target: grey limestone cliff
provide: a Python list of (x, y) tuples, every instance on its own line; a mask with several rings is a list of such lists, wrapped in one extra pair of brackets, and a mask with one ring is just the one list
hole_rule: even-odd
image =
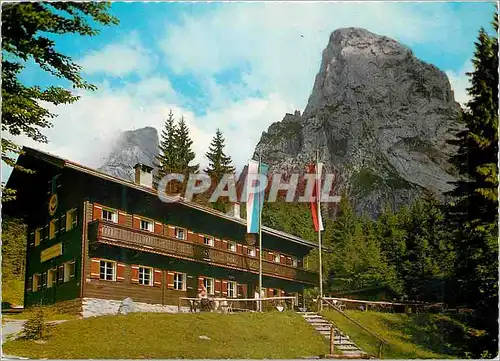
[(97, 170), (127, 180), (134, 181), (134, 165), (140, 163), (152, 166), (158, 153), (158, 134), (156, 129), (152, 127), (147, 127), (139, 129), (123, 132), (118, 138), (113, 148), (104, 165)]
[(282, 121), (271, 125), (267, 132), (263, 133), (256, 150), (273, 169), (285, 171), (303, 170), (306, 163), (313, 161), (318, 150), (327, 170), (334, 171), (339, 175), (338, 184), (339, 188), (348, 192), (358, 212), (376, 216), (385, 203), (398, 207), (407, 204), (427, 190), (439, 195), (451, 188), (450, 182), (455, 180), (448, 159), (454, 150), (447, 142), (460, 127), (457, 118), (460, 108), (454, 97), (447, 76), (437, 68), (416, 58), (410, 49), (387, 37), (377, 35), (360, 28), (343, 28), (333, 32), (323, 53), (321, 66), (304, 113), (287, 114)]

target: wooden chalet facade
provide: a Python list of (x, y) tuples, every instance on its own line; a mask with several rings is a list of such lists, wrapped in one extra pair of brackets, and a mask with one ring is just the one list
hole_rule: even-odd
[[(138, 302), (160, 305), (177, 305), (179, 297), (196, 297), (202, 284), (206, 286), (209, 294), (215, 297), (252, 298), (258, 283), (259, 261), (259, 249), (246, 243), (246, 221), (178, 198), (172, 203), (162, 202), (153, 189), (142, 184), (139, 178), (134, 182), (126, 181), (37, 150), (26, 147), (16, 163), (37, 172), (33, 175), (14, 170), (6, 186), (17, 189), (17, 200), (4, 204), (4, 215), (23, 218), (28, 227), (28, 237), (24, 307), (40, 304), (70, 304), (80, 311), (84, 299), (119, 300), (129, 297)], [(267, 296), (301, 295), (305, 288), (318, 284), (318, 274), (304, 269), (303, 259), (316, 245), (288, 234), (263, 227), (263, 284)]]

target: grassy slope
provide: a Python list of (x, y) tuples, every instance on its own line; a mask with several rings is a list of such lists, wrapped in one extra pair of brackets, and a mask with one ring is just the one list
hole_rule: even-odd
[[(371, 331), (387, 341), (390, 346), (384, 346), (384, 358), (389, 359), (414, 358), (440, 358), (460, 357), (464, 354), (457, 349), (457, 345), (463, 345), (466, 338), (464, 325), (444, 315), (434, 314), (416, 314), (410, 315), (375, 312), (347, 311), (347, 314)], [(324, 311), (324, 316), (333, 321), (340, 329), (351, 337), (363, 350), (376, 355), (378, 344), (373, 337), (337, 312), (331, 311)]]
[[(192, 358), (297, 358), (328, 353), (328, 345), (322, 337), (296, 313), (277, 313), (223, 315), (210, 313), (196, 314), (132, 314), (125, 316), (106, 316), (89, 319), (71, 321), (55, 326), (46, 344), (36, 344), (32, 341), (18, 340), (6, 343), (3, 347), (4, 353), (33, 358), (84, 358)], [(209, 336), (210, 340), (198, 339), (202, 335)]]
[(23, 306), (24, 288), (24, 281), (21, 279), (7, 279), (3, 278), (2, 281), (2, 302), (6, 302), (11, 304), (15, 306)]

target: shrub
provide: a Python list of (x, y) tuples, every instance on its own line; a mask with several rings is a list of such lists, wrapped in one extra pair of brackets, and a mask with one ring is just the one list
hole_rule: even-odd
[(32, 309), (32, 314), (26, 322), (25, 322), (23, 330), (24, 332), (24, 337), (27, 339), (31, 339), (35, 340), (42, 339), (47, 336), (48, 332), (48, 327), (45, 321), (45, 316), (43, 308), (41, 306), (37, 306)]

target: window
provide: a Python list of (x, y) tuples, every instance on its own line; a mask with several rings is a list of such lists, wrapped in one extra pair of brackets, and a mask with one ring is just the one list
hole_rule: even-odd
[(107, 280), (114, 281), (115, 279), (115, 271), (116, 263), (114, 262), (101, 260), (100, 263), (100, 279), (103, 280)]
[(43, 287), (47, 287), (47, 274), (45, 271), (43, 274), (42, 272), (41, 279), (41, 286)]
[(185, 274), (179, 273), (174, 273), (174, 289), (183, 291), (186, 289), (185, 284), (185, 279), (186, 281)]
[(76, 227), (77, 225), (77, 211), (76, 209), (72, 209), (66, 212), (66, 231), (67, 231)]
[(247, 250), (247, 255), (254, 257), (256, 256), (256, 249), (253, 247), (248, 247)]
[(213, 295), (214, 293), (214, 279), (210, 278), (204, 278), (204, 285), (207, 290), (207, 292), (209, 295)]
[(40, 287), (40, 275), (38, 274), (34, 274), (33, 277), (33, 286), (32, 290), (34, 291), (38, 291)]
[(234, 242), (228, 242), (228, 250), (232, 252), (236, 252), (237, 250), (236, 243)]
[(273, 297), (279, 297), (280, 295), (280, 290), (275, 288), (274, 290), (273, 288)]
[(111, 210), (107, 210), (103, 209), (102, 212), (102, 219), (116, 223), (117, 223), (117, 214), (116, 212)]
[(298, 263), (297, 257), (293, 256), (291, 257), (292, 261), (292, 265), (293, 267), (297, 267)]
[(227, 288), (227, 296), (230, 298), (236, 298), (237, 296), (237, 286), (236, 282), (232, 281), (228, 281)]
[(153, 271), (152, 268), (146, 267), (139, 267), (139, 284), (148, 286), (152, 286), (153, 284), (152, 275)]
[(50, 221), (49, 226), (49, 239), (54, 239), (57, 233), (57, 219), (54, 219)]
[(213, 247), (214, 245), (214, 238), (212, 237), (207, 236), (203, 236), (203, 241), (205, 245)]
[(75, 274), (75, 263), (73, 260), (72, 262), (68, 262), (64, 264), (64, 282), (67, 282), (71, 280), (71, 278), (74, 278)]
[(151, 232), (153, 232), (153, 223), (149, 221), (140, 219), (140, 228), (141, 230), (145, 230)]
[(185, 239), (185, 230), (181, 228), (175, 228), (175, 238), (183, 240)]
[(280, 254), (276, 254), (276, 252), (273, 256), (273, 259), (275, 263), (280, 263)]
[(51, 269), (48, 271), (47, 278), (47, 286), (48, 288), (53, 287), (54, 284), (56, 284), (57, 278), (56, 269)]
[(63, 266), (59, 266), (57, 269), (57, 280), (59, 283), (64, 281), (64, 268)]
[(44, 241), (48, 240), (49, 236), (49, 232), (47, 224), (43, 229), (43, 239)]
[(35, 230), (35, 246), (37, 246), (39, 245), (42, 238), (42, 230), (43, 232), (42, 228), (39, 228)]

